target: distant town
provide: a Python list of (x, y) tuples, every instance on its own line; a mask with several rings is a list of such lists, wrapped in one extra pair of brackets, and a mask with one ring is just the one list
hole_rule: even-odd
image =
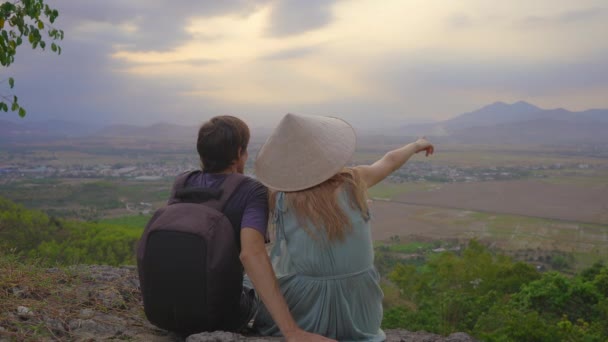
[[(105, 179), (110, 178), (127, 179), (139, 181), (155, 181), (167, 178), (171, 178), (183, 171), (197, 169), (199, 164), (192, 160), (185, 160), (175, 163), (157, 162), (130, 164), (119, 163), (111, 165), (107, 164), (92, 165), (88, 166), (80, 165), (57, 167), (46, 165), (37, 166), (14, 164), (0, 164), (0, 182), (5, 183), (21, 179), (64, 178), (98, 178)], [(582, 163), (537, 165), (532, 165), (484, 167), (470, 167), (466, 168), (432, 164), (427, 162), (411, 161), (390, 176), (388, 180), (393, 183), (397, 183), (421, 181), (445, 183), (510, 180), (534, 177), (538, 178), (547, 177), (540, 171), (553, 170), (590, 169), (595, 165)], [(247, 166), (247, 174), (251, 171), (253, 166), (250, 160)]]

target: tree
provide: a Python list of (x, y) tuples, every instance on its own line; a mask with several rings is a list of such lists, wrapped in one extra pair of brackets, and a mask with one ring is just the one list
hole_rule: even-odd
[[(33, 49), (39, 48), (45, 50), (47, 46), (47, 42), (43, 39), (43, 34), (49, 38), (51, 43), (50, 48), (53, 53), (61, 54), (61, 47), (55, 42), (64, 38), (64, 31), (56, 29), (52, 26), (59, 14), (57, 10), (44, 3), (44, 0), (16, 0), (14, 1), (6, 1), (0, 5), (0, 65), (3, 67), (8, 67), (14, 62), (17, 49), (23, 42), (25, 38)], [(5, 95), (0, 93), (0, 109), (7, 113), (10, 107), (10, 111), (18, 111), (19, 116), (24, 117), (26, 113), (25, 109), (19, 105), (17, 96), (13, 96)], [(2, 80), (1, 84), (8, 82), (9, 89), (13, 89), (15, 82), (10, 76), (7, 80)]]

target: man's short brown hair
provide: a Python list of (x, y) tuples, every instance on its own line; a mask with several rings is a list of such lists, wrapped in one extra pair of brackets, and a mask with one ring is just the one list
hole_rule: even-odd
[(224, 171), (231, 166), (233, 162), (239, 158), (239, 148), (242, 154), (246, 152), (250, 137), (249, 129), (245, 122), (233, 116), (218, 116), (212, 118), (201, 126), (199, 130), (197, 142), (197, 149), (202, 165), (204, 172), (215, 173)]

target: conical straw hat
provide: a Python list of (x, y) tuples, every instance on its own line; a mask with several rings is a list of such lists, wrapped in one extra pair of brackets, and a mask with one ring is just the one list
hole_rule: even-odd
[(258, 153), (255, 164), (255, 170), (257, 179), (269, 188), (280, 191), (297, 191), (309, 188), (319, 184), (330, 178), (341, 170), (351, 158), (355, 150), (356, 140), (355, 132), (350, 124), (338, 118), (319, 116), (306, 116), (287, 114), (281, 121)]

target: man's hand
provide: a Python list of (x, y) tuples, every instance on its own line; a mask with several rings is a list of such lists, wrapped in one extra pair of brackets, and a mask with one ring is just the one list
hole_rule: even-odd
[(335, 342), (336, 340), (331, 339), (315, 334), (310, 333), (300, 329), (286, 336), (285, 337), (287, 342), (319, 342), (317, 341), (324, 342)]
[(426, 151), (425, 157), (433, 154), (434, 150), (434, 146), (424, 137), (419, 139), (415, 142), (416, 146), (416, 152), (414, 153), (420, 153), (418, 152)]

